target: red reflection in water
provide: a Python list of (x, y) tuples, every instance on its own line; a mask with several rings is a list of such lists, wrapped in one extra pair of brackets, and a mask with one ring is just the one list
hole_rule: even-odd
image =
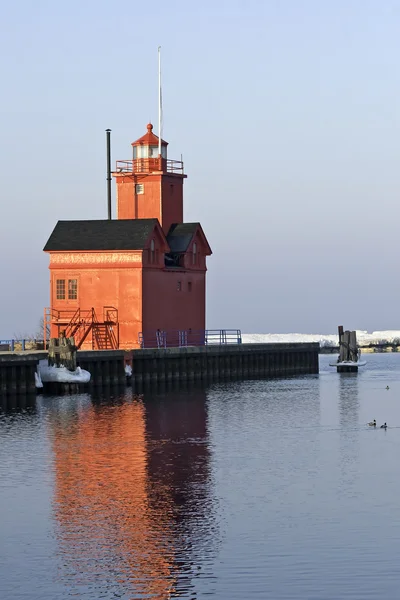
[(78, 592), (100, 586), (104, 592), (119, 591), (134, 593), (134, 598), (163, 599), (176, 596), (183, 587), (191, 587), (191, 567), (195, 538), (207, 535), (204, 517), (209, 501), (208, 480), (209, 476), (205, 400), (204, 392), (198, 392), (191, 400), (186, 396), (146, 398), (146, 403), (139, 399), (117, 405), (89, 405), (79, 410), (71, 405), (68, 410), (52, 411), (49, 421), (54, 458), (55, 486), (54, 509), (62, 563), (61, 575), (63, 582)]

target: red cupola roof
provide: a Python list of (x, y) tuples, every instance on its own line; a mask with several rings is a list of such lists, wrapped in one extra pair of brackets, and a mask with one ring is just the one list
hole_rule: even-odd
[[(132, 146), (145, 145), (157, 146), (159, 142), (159, 138), (153, 132), (153, 126), (150, 122), (147, 126), (147, 133), (131, 144)], [(167, 146), (168, 142), (161, 140), (162, 146)]]

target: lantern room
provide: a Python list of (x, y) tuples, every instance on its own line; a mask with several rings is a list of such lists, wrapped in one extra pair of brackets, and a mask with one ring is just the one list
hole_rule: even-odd
[[(137, 140), (132, 143), (133, 152), (134, 170), (143, 171), (143, 168), (137, 168), (139, 167), (148, 166), (157, 167), (161, 170), (157, 160), (160, 156), (160, 145), (159, 138), (153, 132), (153, 126), (150, 122), (147, 126), (147, 133)], [(161, 139), (161, 158), (167, 160), (167, 147), (168, 143)], [(156, 159), (155, 163), (143, 162), (140, 161), (147, 161), (148, 159), (152, 160)]]

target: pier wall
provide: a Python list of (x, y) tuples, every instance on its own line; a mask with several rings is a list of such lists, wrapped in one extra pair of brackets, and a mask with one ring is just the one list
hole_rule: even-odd
[(123, 350), (96, 350), (92, 351), (77, 351), (77, 365), (91, 373), (91, 380), (89, 385), (106, 386), (113, 386), (126, 384), (125, 363), (126, 352)]
[(0, 396), (11, 395), (23, 395), (36, 393), (35, 380), (35, 374), (39, 361), (47, 356), (47, 352), (42, 352), (21, 352), (17, 353), (5, 352), (0, 352)]
[(319, 369), (318, 357), (319, 353), (319, 343), (281, 343), (279, 344), (244, 344), (175, 348), (133, 350), (132, 355), (132, 382), (136, 384), (157, 383), (163, 383), (171, 381), (220, 380), (262, 378), (277, 377), (318, 373)]
[[(278, 344), (233, 344), (154, 349), (139, 349), (128, 352), (121, 350), (77, 351), (77, 365), (91, 373), (91, 380), (89, 384), (45, 384), (44, 391), (54, 393), (69, 391), (74, 392), (84, 388), (114, 387), (126, 384), (125, 364), (132, 365), (132, 385), (159, 384), (174, 382), (211, 381), (224, 381), (232, 379), (250, 379), (280, 377), (318, 373), (319, 369), (318, 359), (319, 351), (318, 343), (282, 343)], [(0, 353), (0, 396), (20, 396), (35, 393), (35, 373), (40, 359), (47, 358), (47, 351), (33, 351), (31, 352), (8, 352)]]

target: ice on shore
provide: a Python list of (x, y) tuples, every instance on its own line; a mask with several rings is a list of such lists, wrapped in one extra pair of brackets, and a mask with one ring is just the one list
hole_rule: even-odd
[(62, 366), (58, 367), (54, 366), (49, 366), (47, 360), (43, 360), (39, 362), (39, 376), (42, 382), (46, 383), (49, 382), (72, 383), (86, 383), (90, 381), (91, 376), (89, 372), (79, 367), (73, 372)]
[[(242, 343), (293, 343), (318, 342), (321, 347), (338, 346), (338, 334), (311, 334), (289, 333), (285, 334), (259, 333), (250, 333), (246, 334), (242, 334)], [(371, 344), (400, 342), (400, 330), (395, 330), (377, 331), (370, 333), (366, 331), (359, 330), (356, 332), (358, 345), (362, 347)]]
[(38, 390), (39, 389), (43, 388), (43, 384), (41, 378), (39, 364), (35, 373), (35, 386)]

